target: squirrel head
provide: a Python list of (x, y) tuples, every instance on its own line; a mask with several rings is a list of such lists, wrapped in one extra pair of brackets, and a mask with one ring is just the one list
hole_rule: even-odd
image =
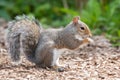
[(68, 26), (70, 28), (75, 29), (72, 31), (76, 31), (74, 33), (78, 35), (79, 35), (84, 38), (89, 37), (93, 36), (92, 35), (91, 32), (89, 28), (85, 23), (81, 21), (79, 16), (75, 16), (77, 17), (74, 17), (72, 21)]

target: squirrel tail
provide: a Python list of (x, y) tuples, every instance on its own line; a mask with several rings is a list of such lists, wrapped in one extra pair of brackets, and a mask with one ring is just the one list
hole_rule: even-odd
[(36, 63), (35, 52), (35, 51), (37, 44), (36, 46), (31, 44), (31, 42), (29, 38), (29, 42), (27, 38), (22, 39), (22, 35), (20, 34), (14, 34), (14, 37), (13, 35), (9, 33), (8, 37), (7, 41), (8, 39), (9, 51), (10, 55), (13, 62), (19, 62), (20, 60), (20, 54), (22, 49), (23, 53), (25, 53), (26, 56), (29, 61)]
[[(23, 30), (22, 32), (22, 28), (20, 31), (17, 27), (17, 29), (15, 27), (15, 23), (16, 24), (20, 25), (15, 21), (13, 21), (9, 23), (8, 26), (7, 41), (8, 50), (12, 61), (16, 62), (20, 61), (20, 55), (21, 51), (24, 53), (28, 60), (34, 63), (36, 63), (35, 52), (37, 45), (37, 40), (38, 39), (34, 38), (34, 34), (29, 33), (27, 30)], [(38, 26), (34, 26), (36, 27), (40, 26), (34, 21)], [(18, 20), (18, 21), (22, 21), (20, 20), (22, 19)], [(32, 21), (29, 19), (28, 19), (28, 20)], [(15, 29), (16, 29), (17, 30), (13, 30)], [(27, 19), (26, 17), (25, 19)]]
[(20, 60), (20, 34), (16, 34), (13, 36), (12, 37), (10, 33), (7, 38), (9, 38), (7, 40), (9, 47), (8, 49), (11, 56), (12, 61), (16, 62)]
[[(22, 48), (23, 52), (27, 58), (30, 62), (36, 63), (35, 51), (37, 46), (37, 44), (35, 45), (33, 40), (29, 38), (26, 37), (25, 39), (21, 39), (22, 44)], [(29, 40), (29, 41), (28, 42), (28, 40)]]

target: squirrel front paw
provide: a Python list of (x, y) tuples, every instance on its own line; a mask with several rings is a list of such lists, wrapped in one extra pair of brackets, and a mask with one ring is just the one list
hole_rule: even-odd
[(89, 38), (85, 38), (82, 42), (82, 43), (79, 48), (82, 48), (88, 45), (89, 46), (90, 45), (94, 45), (95, 44), (93, 40), (94, 39)]
[(83, 41), (83, 44), (94, 44), (94, 43), (93, 39), (89, 38), (85, 38)]
[(96, 45), (93, 39), (89, 38), (87, 38), (89, 42), (88, 45), (89, 46), (95, 46)]
[(88, 44), (90, 44), (94, 45), (95, 44), (93, 39), (89, 38), (87, 38), (88, 42)]

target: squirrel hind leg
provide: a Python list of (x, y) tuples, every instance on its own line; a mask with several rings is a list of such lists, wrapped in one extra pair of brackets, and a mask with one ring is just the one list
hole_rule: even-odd
[(64, 65), (60, 65), (59, 62), (59, 57), (55, 62), (55, 64), (51, 67), (58, 72), (62, 72), (65, 71), (65, 66)]
[(53, 55), (52, 68), (53, 69), (59, 72), (63, 72), (65, 69), (64, 70), (65, 66), (64, 65), (60, 65), (59, 62), (59, 58), (61, 54), (59, 51), (60, 50), (54, 49), (53, 51)]

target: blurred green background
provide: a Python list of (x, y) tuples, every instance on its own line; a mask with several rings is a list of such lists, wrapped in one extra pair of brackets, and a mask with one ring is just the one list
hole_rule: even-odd
[(120, 46), (120, 0), (0, 0), (0, 18), (3, 18), (8, 21), (12, 20), (17, 15), (21, 15), (23, 14), (31, 16), (35, 16), (45, 28), (52, 27), (59, 27), (67, 25), (71, 20), (72, 20), (73, 16), (80, 16), (82, 21), (84, 21), (91, 29), (94, 35), (104, 35), (112, 42), (114, 46)]

